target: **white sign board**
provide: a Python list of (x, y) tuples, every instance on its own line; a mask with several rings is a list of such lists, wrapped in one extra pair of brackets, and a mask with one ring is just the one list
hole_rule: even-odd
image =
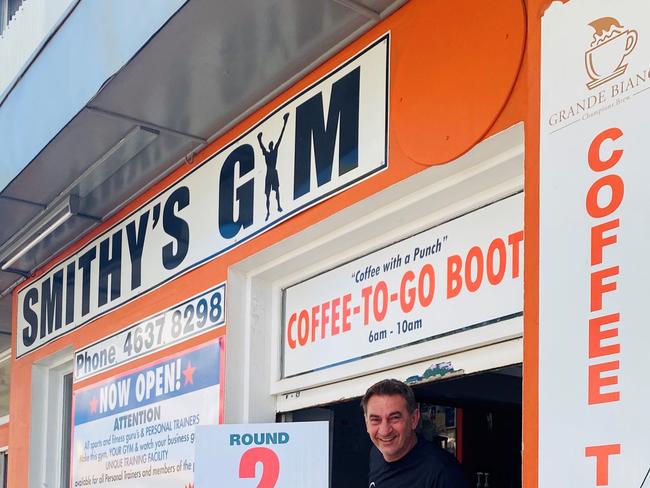
[(74, 371), (74, 380), (79, 381), (90, 376), (178, 343), (189, 338), (213, 329), (225, 323), (225, 293), (226, 287), (225, 283), (132, 325), (121, 331), (94, 344), (75, 352)]
[(650, 132), (650, 3), (644, 0), (572, 0), (564, 4), (557, 2), (547, 10), (542, 19), (539, 307), (539, 487), (588, 486), (641, 487), (650, 469), (650, 430), (647, 419), (650, 391), (647, 385), (647, 372), (650, 367), (647, 286), (650, 268), (646, 262), (646, 245), (650, 240), (650, 206), (648, 145)]
[(173, 488), (191, 486), (194, 479), (195, 430), (197, 426), (218, 424), (223, 417), (222, 374), (223, 339), (98, 383), (75, 390), (73, 398), (73, 432), (71, 452), (71, 487), (138, 487)]
[(523, 313), (522, 267), (523, 263), (523, 194), (518, 194), (460, 217), (288, 288), (285, 293), (283, 344), (283, 375), (288, 377), (339, 364), (398, 347), (483, 326), (497, 327), (497, 321)]
[(256, 236), (302, 211), (387, 167), (389, 35), (381, 38), (282, 105), (257, 124), (174, 184), (19, 292), (17, 303), (17, 357), (22, 355), (86, 323)]
[(296, 423), (253, 424), (232, 424), (209, 427), (199, 427), (196, 431), (196, 465), (195, 488), (210, 488), (216, 486), (222, 486), (230, 488), (293, 488), (298, 487), (329, 488), (329, 422), (302, 422)]

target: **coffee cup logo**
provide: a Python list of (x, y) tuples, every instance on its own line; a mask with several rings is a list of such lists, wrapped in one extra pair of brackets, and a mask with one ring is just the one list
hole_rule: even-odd
[(639, 35), (635, 29), (625, 29), (616, 18), (604, 17), (593, 21), (589, 24), (595, 31), (590, 49), (585, 52), (585, 65), (588, 76), (592, 80), (587, 83), (588, 89), (593, 89), (625, 73), (627, 66), (624, 62), (627, 56), (635, 49)]

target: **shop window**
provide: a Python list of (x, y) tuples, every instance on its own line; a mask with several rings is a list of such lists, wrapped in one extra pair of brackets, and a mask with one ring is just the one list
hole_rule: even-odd
[(0, 488), (7, 488), (7, 478), (8, 456), (8, 451), (4, 451), (0, 452)]
[(30, 446), (29, 486), (34, 487), (46, 486), (64, 488), (69, 486), (70, 446), (71, 424), (73, 352), (67, 349), (34, 364), (32, 372), (32, 396)]
[(71, 372), (64, 375), (63, 380), (63, 397), (61, 423), (63, 427), (60, 441), (61, 447), (60, 474), (60, 485), (62, 488), (70, 486), (70, 459), (72, 419), (72, 391), (73, 375)]
[(0, 354), (0, 419), (8, 415), (9, 413), (10, 378), (11, 356), (11, 349), (8, 349)]
[[(11, 348), (0, 354), (0, 425), (6, 425), (9, 420), (9, 396), (10, 382)], [(7, 488), (7, 476), (8, 454), (6, 446), (0, 446), (0, 488)]]

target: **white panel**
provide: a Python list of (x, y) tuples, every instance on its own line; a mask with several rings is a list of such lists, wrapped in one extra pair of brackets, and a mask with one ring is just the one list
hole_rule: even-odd
[(459, 335), (479, 327), (502, 328), (500, 321), (523, 311), (523, 194), (518, 194), (467, 214), (288, 288), (285, 292), (285, 308), (283, 316), (283, 377), (290, 377), (348, 362), (418, 342)]
[[(428, 368), (438, 365), (442, 366), (450, 372), (430, 379), (428, 381), (479, 372), (523, 362), (523, 339), (519, 338), (473, 350), (437, 358), (433, 360), (423, 361), (392, 369), (389, 373), (390, 377), (405, 381), (422, 375)], [(282, 412), (291, 411), (362, 396), (369, 386), (387, 377), (385, 370), (368, 375), (339, 382), (335, 386), (329, 385), (311, 389), (299, 390), (277, 396), (277, 411)]]
[(539, 300), (539, 488), (562, 486), (640, 487), (649, 471), (650, 448), (647, 412), (650, 396), (647, 382), (649, 331), (647, 324), (647, 286), (650, 269), (647, 263), (646, 243), (650, 241), (650, 194), (648, 190), (648, 113), (650, 109), (650, 75), (647, 62), (650, 57), (650, 4), (644, 0), (573, 0), (564, 4), (556, 3), (543, 15), (542, 44)]

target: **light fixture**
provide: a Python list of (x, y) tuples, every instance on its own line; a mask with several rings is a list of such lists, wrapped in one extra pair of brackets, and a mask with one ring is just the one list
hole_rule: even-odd
[(83, 199), (94, 190), (100, 186), (151, 143), (158, 137), (159, 132), (150, 128), (137, 125), (127, 133), (102, 156), (82, 173), (68, 188), (70, 193), (76, 194)]
[(7, 245), (2, 246), (0, 257), (1, 270), (22, 273), (24, 271), (11, 269), (12, 265), (61, 226), (74, 215), (95, 220), (100, 220), (88, 215), (78, 213), (80, 199), (84, 198), (107, 181), (127, 163), (155, 140), (160, 133), (156, 130), (138, 125), (129, 130), (126, 134), (97, 160), (91, 165), (62, 192), (65, 197), (57, 199), (25, 226), (23, 232), (19, 232)]
[(6, 270), (34, 247), (67, 221), (71, 217), (77, 214), (79, 198), (75, 195), (68, 195), (67, 197), (53, 205), (49, 206), (34, 219), (26, 225), (25, 232), (19, 234), (15, 240), (9, 245), (4, 253), (0, 258), (2, 265), (0, 269)]

